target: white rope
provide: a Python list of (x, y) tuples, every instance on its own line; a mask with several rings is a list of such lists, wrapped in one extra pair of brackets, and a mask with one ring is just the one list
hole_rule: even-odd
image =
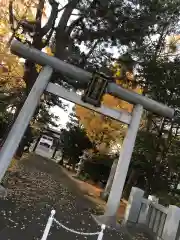
[(56, 212), (57, 211), (53, 210), (51, 212), (50, 218), (49, 216), (48, 221), (47, 223), (42, 237), (41, 240), (47, 240), (47, 238), (49, 234), (50, 229), (52, 225), (53, 221), (61, 227), (70, 232), (75, 234), (87, 236), (98, 235), (98, 236), (97, 240), (101, 240), (103, 239), (104, 231), (106, 227), (103, 223), (101, 226), (101, 231), (97, 232), (91, 233), (80, 232), (69, 228), (64, 225), (54, 218), (54, 216)]
[(66, 230), (75, 234), (87, 236), (98, 235), (102, 232), (100, 232), (88, 233), (76, 231), (65, 226), (57, 220), (54, 218), (52, 219), (60, 226)]

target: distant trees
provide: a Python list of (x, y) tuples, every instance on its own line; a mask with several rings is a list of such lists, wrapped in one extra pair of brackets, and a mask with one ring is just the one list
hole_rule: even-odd
[(80, 159), (79, 158), (83, 153), (84, 150), (92, 148), (92, 144), (86, 134), (85, 130), (82, 128), (78, 126), (73, 126), (69, 129), (64, 129), (62, 130), (60, 139), (61, 145), (61, 149), (63, 157), (64, 158), (68, 159), (70, 164), (72, 164), (75, 169), (75, 165), (79, 162)]

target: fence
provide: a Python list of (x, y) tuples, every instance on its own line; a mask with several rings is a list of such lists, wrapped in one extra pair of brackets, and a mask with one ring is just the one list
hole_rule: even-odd
[[(144, 220), (149, 229), (151, 229), (154, 234), (161, 239), (165, 223), (167, 217), (168, 209), (161, 205), (160, 204), (151, 202), (150, 200), (142, 199), (140, 213), (139, 211), (138, 223), (144, 223)], [(146, 211), (147, 215), (145, 217), (144, 215), (145, 209)], [(145, 219), (141, 218), (142, 215)], [(146, 208), (148, 208), (148, 212), (146, 209)]]
[(159, 204), (158, 203), (158, 199), (152, 196), (147, 199), (143, 198), (144, 192), (144, 191), (138, 188), (133, 187), (129, 198), (128, 203), (125, 214), (124, 223), (126, 224), (130, 223), (134, 224), (138, 224), (145, 227), (149, 230), (155, 235), (157, 239), (162, 240), (180, 240), (180, 208), (177, 207), (173, 205), (168, 206), (170, 207), (165, 207)]
[(104, 231), (106, 227), (103, 223), (101, 226), (101, 231), (97, 232), (91, 233), (80, 232), (69, 228), (64, 225), (61, 223), (54, 217), (56, 212), (57, 211), (53, 210), (52, 209), (51, 214), (48, 220), (42, 237), (41, 240), (47, 240), (51, 227), (53, 223), (53, 222), (57, 224), (57, 225), (70, 232), (78, 235), (89, 236), (97, 235), (98, 236), (97, 240), (101, 240), (103, 239)]

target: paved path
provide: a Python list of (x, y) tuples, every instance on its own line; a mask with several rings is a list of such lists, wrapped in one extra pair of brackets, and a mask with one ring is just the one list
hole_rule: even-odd
[[(67, 177), (56, 163), (34, 155), (30, 155), (19, 162), (17, 167), (18, 173), (10, 177), (7, 184), (8, 190), (8, 197), (5, 199), (0, 199), (0, 240), (34, 240), (38, 239), (40, 240), (46, 223), (51, 210), (55, 208), (57, 212), (56, 217), (60, 222), (67, 226), (76, 230), (87, 232), (95, 232), (99, 230), (99, 228), (91, 217), (91, 210), (94, 206), (93, 203), (84, 198), (75, 186), (73, 182)], [(95, 236), (86, 237), (70, 233), (54, 225), (47, 240), (80, 240), (85, 239), (94, 240), (98, 238)], [(112, 240), (147, 239), (141, 236), (137, 237), (131, 237), (128, 235), (108, 230), (105, 234), (103, 240), (107, 240), (114, 239)]]

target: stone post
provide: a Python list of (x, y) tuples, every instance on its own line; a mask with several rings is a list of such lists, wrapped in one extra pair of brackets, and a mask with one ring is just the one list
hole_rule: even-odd
[(138, 222), (140, 224), (147, 224), (147, 218), (149, 210), (149, 207), (152, 202), (151, 200), (146, 199), (142, 199), (142, 205), (140, 211)]
[(162, 235), (162, 239), (165, 240), (175, 240), (180, 239), (176, 237), (178, 231), (180, 231), (180, 213), (180, 208), (176, 207), (178, 206), (170, 205), (168, 211), (164, 227)]
[(141, 208), (142, 200), (144, 195), (144, 191), (136, 187), (132, 187), (132, 189), (129, 198), (125, 213), (124, 221), (124, 225), (126, 223), (137, 223), (139, 215)]

